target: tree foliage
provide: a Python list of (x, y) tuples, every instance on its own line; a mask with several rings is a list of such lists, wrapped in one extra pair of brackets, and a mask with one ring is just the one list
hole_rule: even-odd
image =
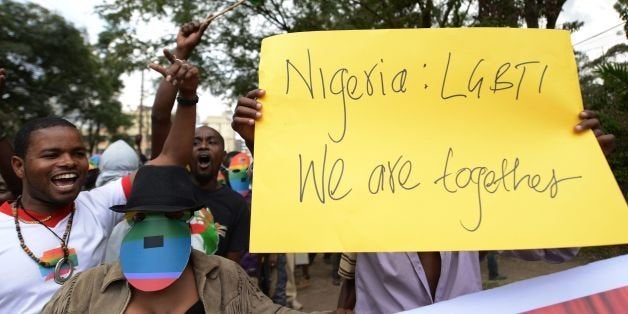
[(628, 38), (628, 0), (618, 0), (614, 5), (614, 9), (619, 13), (620, 17), (624, 22), (624, 32), (626, 36), (627, 40)]
[[(262, 39), (272, 35), (291, 32), (339, 29), (398, 28), (410, 28), (440, 26), (462, 26), (472, 22), (471, 9), (474, 1), (466, 0), (432, 1), (386, 0), (382, 1), (368, 0), (337, 1), (333, 0), (307, 1), (298, 0), (290, 1), (268, 0), (256, 5), (247, 4), (216, 20), (209, 28), (204, 38), (204, 44), (198, 47), (192, 62), (199, 64), (204, 71), (204, 83), (214, 94), (232, 98), (254, 88), (257, 80), (257, 65), (259, 61), (259, 50)], [(181, 25), (188, 21), (201, 19), (209, 13), (217, 11), (232, 3), (231, 1), (199, 1), (179, 0), (167, 1), (141, 0), (132, 1), (115, 0), (101, 6), (96, 10), (112, 25), (112, 29), (134, 34), (136, 22), (149, 18), (168, 19), (175, 25)], [(166, 36), (155, 42), (150, 42), (156, 48), (173, 41), (173, 36)], [(141, 39), (136, 38), (126, 44), (133, 45)]]
[(24, 3), (2, 0), (0, 5), (0, 66), (6, 69), (8, 78), (6, 90), (0, 101), (0, 118), (3, 122), (3, 127), (14, 132), (24, 121), (37, 117), (54, 114), (68, 117), (87, 131), (87, 140), (92, 147), (100, 140), (100, 129), (117, 130), (119, 126), (130, 125), (130, 119), (121, 113), (121, 104), (115, 99), (122, 85), (119, 79), (122, 69), (117, 69), (105, 58), (101, 58), (95, 49), (86, 42), (82, 33), (58, 15), (51, 13), (47, 9), (31, 3)]
[[(204, 39), (204, 44), (197, 48), (197, 54), (193, 59), (204, 71), (204, 86), (209, 87), (213, 94), (233, 98), (253, 88), (257, 79), (258, 53), (262, 39), (272, 35), (290, 32), (353, 29), (408, 28), (483, 26), (539, 27), (546, 20), (545, 27), (553, 28), (565, 0), (360, 0), (320, 0), (316, 1), (296, 0), (287, 1), (267, 0), (257, 4), (249, 3), (216, 20), (209, 28)], [(98, 13), (111, 25), (111, 31), (134, 35), (136, 22), (154, 19), (166, 19), (178, 26), (193, 20), (198, 20), (233, 3), (233, 1), (151, 0), (111, 0), (97, 8)], [(146, 44), (156, 48), (173, 42), (173, 34), (168, 34), (159, 40), (148, 42), (144, 39), (131, 36), (124, 39), (124, 45), (130, 47)]]

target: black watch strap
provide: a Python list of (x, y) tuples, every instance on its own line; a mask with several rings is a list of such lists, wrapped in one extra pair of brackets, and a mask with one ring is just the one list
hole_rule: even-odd
[(192, 98), (185, 98), (181, 96), (179, 96), (177, 97), (177, 101), (179, 105), (190, 106), (195, 105), (198, 103), (199, 99), (198, 95), (194, 95), (194, 97)]

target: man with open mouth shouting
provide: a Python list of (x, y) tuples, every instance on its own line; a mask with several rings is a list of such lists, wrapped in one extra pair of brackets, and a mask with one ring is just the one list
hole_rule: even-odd
[[(111, 212), (108, 208), (113, 205), (125, 203), (134, 178), (133, 174), (89, 192), (81, 192), (88, 168), (87, 152), (77, 128), (66, 120), (54, 116), (27, 121), (15, 138), (15, 152), (11, 159), (12, 169), (22, 182), (22, 194), (14, 201), (4, 202), (0, 208), (0, 258), (2, 262), (0, 273), (3, 283), (0, 287), (0, 313), (38, 313), (54, 293), (74, 274), (99, 265), (103, 260), (107, 239), (115, 224), (123, 218), (123, 214)], [(159, 157), (151, 161), (151, 165), (179, 165), (183, 167), (190, 159), (196, 112), (196, 91), (198, 84), (198, 69), (164, 51), (171, 64), (168, 69), (155, 65), (150, 65), (177, 86), (181, 104), (178, 108), (172, 130)], [(6, 156), (8, 152), (2, 151), (0, 156)]]

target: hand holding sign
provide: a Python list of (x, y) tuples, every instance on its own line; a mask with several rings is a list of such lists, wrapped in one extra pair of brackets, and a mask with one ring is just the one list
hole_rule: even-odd
[(615, 148), (615, 136), (612, 134), (607, 134), (602, 130), (600, 122), (597, 117), (598, 117), (598, 113), (594, 111), (587, 110), (580, 112), (579, 117), (582, 121), (573, 128), (577, 133), (581, 133), (588, 130), (592, 130), (595, 135), (598, 142), (604, 154), (604, 155), (608, 156)]
[(233, 117), (232, 128), (244, 139), (247, 146), (252, 154), (254, 149), (254, 141), (255, 121), (261, 119), (262, 115), (261, 110), (263, 105), (257, 100), (265, 95), (265, 91), (260, 89), (256, 89), (247, 93), (247, 95), (238, 99)]

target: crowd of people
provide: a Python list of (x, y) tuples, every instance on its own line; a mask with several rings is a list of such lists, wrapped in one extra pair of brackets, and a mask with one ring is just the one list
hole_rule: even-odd
[[(208, 23), (188, 23), (179, 29), (175, 51), (163, 50), (170, 65), (150, 64), (151, 68), (162, 75), (152, 109), (152, 156), (147, 158), (123, 141), (114, 142), (97, 158), (90, 160), (76, 125), (60, 117), (44, 117), (25, 122), (12, 141), (3, 133), (0, 144), (0, 258), (3, 262), (0, 274), (4, 281), (0, 288), (0, 313), (86, 313), (90, 312), (163, 313), (287, 313), (303, 309), (297, 298), (294, 254), (255, 254), (248, 252), (250, 231), (252, 166), (251, 156), (240, 152), (226, 153), (224, 140), (220, 133), (209, 126), (194, 127), (198, 99), (199, 69), (187, 61), (203, 36)], [(481, 290), (480, 252), (413, 252), (397, 253), (376, 252), (332, 254), (333, 282), (342, 285), (336, 312), (391, 313), (419, 307)], [(262, 116), (265, 90), (255, 89), (237, 100), (232, 125), (254, 155), (254, 125)], [(603, 132), (595, 112), (583, 111), (573, 132), (582, 133), (592, 129), (605, 155), (613, 150), (615, 138)], [(577, 248), (500, 251), (525, 260), (565, 261), (577, 255)], [(0, 68), (0, 93), (9, 77)], [(176, 101), (178, 105), (174, 119), (170, 116)], [(494, 279), (500, 278), (495, 268)]]

